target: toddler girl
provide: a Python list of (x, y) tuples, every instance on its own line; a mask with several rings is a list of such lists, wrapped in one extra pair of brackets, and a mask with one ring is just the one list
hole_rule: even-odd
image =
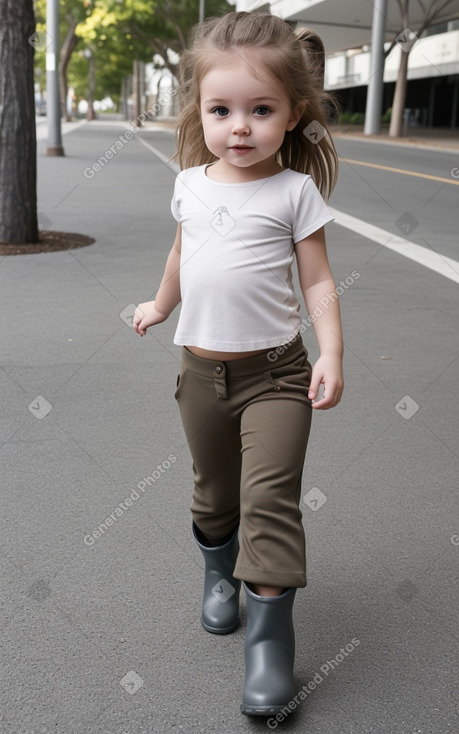
[(247, 599), (246, 670), (242, 713), (263, 716), (279, 713), (295, 695), (293, 678), (294, 646), (292, 607), (297, 588), (306, 586), (305, 538), (299, 506), (302, 474), (313, 409), (326, 410), (338, 404), (343, 390), (342, 363), (343, 346), (338, 302), (334, 297), (319, 318), (311, 317), (321, 353), (312, 370), (301, 336), (300, 305), (292, 282), (292, 264), (296, 260), (301, 288), (308, 314), (336, 289), (326, 254), (324, 225), (333, 219), (321, 195), (329, 196), (337, 177), (337, 156), (327, 129), (327, 108), (332, 103), (323, 89), (323, 47), (319, 37), (307, 29), (297, 31), (278, 17), (257, 13), (235, 12), (205, 22), (194, 29), (192, 45), (181, 57), (181, 112), (177, 122), (177, 154), (183, 169), (176, 180), (171, 208), (178, 228), (155, 301), (139, 304), (133, 319), (134, 329), (142, 337), (149, 327), (165, 320), (181, 300), (181, 312), (174, 342), (182, 346), (182, 360), (175, 394), (193, 462), (194, 484), (192, 505), (193, 533), (206, 562), (201, 623), (208, 632), (227, 635), (238, 626), (240, 584), (242, 580)]

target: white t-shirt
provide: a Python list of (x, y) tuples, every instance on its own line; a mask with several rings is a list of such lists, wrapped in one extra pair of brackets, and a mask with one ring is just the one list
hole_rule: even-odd
[(180, 277), (182, 306), (174, 343), (218, 351), (248, 351), (273, 347), (285, 342), (298, 332), (301, 324), (299, 301), (294, 291), (291, 268), (294, 257), (294, 245), (333, 219), (311, 177), (288, 169), (270, 177), (245, 183), (224, 183), (211, 180), (206, 174), (207, 165), (182, 170), (177, 176), (171, 208), (174, 217), (182, 226)]

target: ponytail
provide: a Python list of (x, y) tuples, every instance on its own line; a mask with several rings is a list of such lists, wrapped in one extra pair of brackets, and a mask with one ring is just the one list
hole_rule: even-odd
[(329, 131), (329, 125), (337, 119), (339, 114), (339, 107), (334, 97), (324, 90), (325, 51), (322, 40), (316, 32), (306, 26), (294, 29), (294, 36), (300, 44), (307, 81), (305, 86), (307, 90), (303, 97), (306, 104), (303, 115), (294, 130), (286, 133), (285, 139), (280, 151), (280, 158), (283, 166), (310, 174), (325, 199), (329, 198), (337, 182), (339, 165), (337, 152)]
[(295, 29), (294, 33), (301, 44), (306, 63), (310, 71), (313, 80), (317, 81), (322, 91), (324, 87), (325, 55), (325, 49), (322, 40), (319, 35), (309, 28), (303, 27)]

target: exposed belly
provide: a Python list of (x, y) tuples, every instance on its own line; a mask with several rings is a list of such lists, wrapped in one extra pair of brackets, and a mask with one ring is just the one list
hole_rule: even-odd
[(187, 346), (186, 348), (191, 352), (197, 356), (206, 359), (221, 361), (227, 361), (250, 357), (265, 351), (265, 349), (241, 352), (225, 352), (202, 349), (202, 348), (194, 346)]

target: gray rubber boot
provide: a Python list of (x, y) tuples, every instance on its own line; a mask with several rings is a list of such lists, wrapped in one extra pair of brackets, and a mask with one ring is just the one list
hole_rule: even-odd
[(244, 587), (247, 598), (247, 626), (245, 652), (246, 673), (242, 704), (240, 709), (243, 714), (258, 716), (275, 715), (288, 705), (295, 695), (293, 676), (295, 649), (295, 641), (292, 617), (292, 611), (296, 588), (287, 589), (280, 597), (261, 597), (252, 592), (244, 581)]
[(201, 533), (193, 521), (193, 534), (205, 561), (205, 576), (201, 622), (203, 627), (209, 632), (216, 634), (229, 634), (239, 626), (239, 598), (241, 581), (233, 577), (233, 573), (237, 556), (239, 551), (238, 527), (236, 527), (233, 534), (228, 542), (221, 546), (213, 547), (203, 545), (200, 539)]

